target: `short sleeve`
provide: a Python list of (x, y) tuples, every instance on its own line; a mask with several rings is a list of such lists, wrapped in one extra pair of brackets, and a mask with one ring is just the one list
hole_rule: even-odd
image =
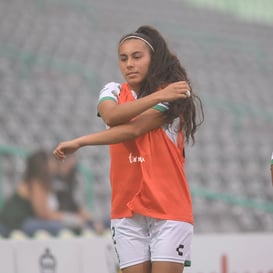
[(100, 92), (98, 102), (98, 104), (105, 100), (112, 100), (116, 102), (118, 101), (118, 97), (120, 92), (121, 87), (119, 83), (113, 82), (109, 82), (111, 83), (106, 84)]
[(160, 103), (154, 106), (153, 105), (153, 109), (158, 110), (156, 111), (164, 112), (168, 110), (169, 109), (169, 105), (166, 101), (166, 103)]

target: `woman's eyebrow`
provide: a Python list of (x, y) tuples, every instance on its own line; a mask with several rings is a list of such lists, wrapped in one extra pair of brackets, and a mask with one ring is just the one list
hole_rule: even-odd
[(143, 51), (138, 50), (136, 51), (135, 51), (129, 54), (125, 53), (121, 53), (118, 55), (122, 56), (135, 55), (133, 54), (143, 53)]

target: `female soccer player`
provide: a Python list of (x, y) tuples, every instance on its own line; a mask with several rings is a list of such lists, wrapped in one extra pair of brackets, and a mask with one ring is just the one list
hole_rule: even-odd
[[(110, 145), (111, 166), (110, 177), (112, 190), (111, 223), (113, 241), (123, 273), (182, 273), (185, 266), (191, 265), (190, 256), (193, 231), (193, 218), (191, 197), (184, 169), (185, 154), (184, 149), (184, 142), (194, 141), (194, 135), (198, 126), (203, 122), (203, 113), (202, 104), (198, 96), (194, 94), (185, 70), (181, 65), (177, 57), (169, 50), (166, 42), (160, 33), (155, 29), (149, 26), (142, 26), (136, 31), (122, 37), (118, 46), (119, 67), (125, 80), (123, 84), (111, 82), (107, 84), (100, 93), (98, 108), (98, 112), (108, 126), (107, 130), (95, 133), (60, 143), (53, 152), (57, 159), (63, 160), (67, 154), (76, 152), (79, 148), (89, 145)], [(198, 121), (198, 113), (201, 113)]]

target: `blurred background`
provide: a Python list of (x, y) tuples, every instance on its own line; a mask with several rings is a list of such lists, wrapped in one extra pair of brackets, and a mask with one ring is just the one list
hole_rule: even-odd
[[(104, 129), (103, 123), (96, 115), (96, 106), (100, 89), (109, 81), (122, 81), (117, 62), (117, 44), (123, 34), (136, 30), (140, 25), (149, 24), (159, 29), (188, 71), (193, 87), (204, 102), (205, 121), (198, 131), (195, 145), (186, 147), (186, 170), (193, 198), (196, 233), (273, 232), (273, 191), (270, 174), (270, 161), (273, 148), (273, 2), (269, 0), (187, 0), (152, 1), (60, 0), (0, 0), (0, 206), (14, 190), (25, 167), (25, 157), (29, 152), (42, 147), (50, 151), (61, 141)], [(78, 165), (80, 172), (80, 191), (82, 200), (98, 219), (109, 218), (110, 204), (109, 163), (108, 146), (85, 147), (77, 153)]]

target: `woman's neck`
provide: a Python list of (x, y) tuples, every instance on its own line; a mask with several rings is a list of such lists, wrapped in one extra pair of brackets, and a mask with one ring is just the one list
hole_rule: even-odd
[(140, 88), (136, 86), (133, 86), (128, 84), (128, 86), (130, 90), (135, 92), (137, 96), (138, 96), (140, 92)]

